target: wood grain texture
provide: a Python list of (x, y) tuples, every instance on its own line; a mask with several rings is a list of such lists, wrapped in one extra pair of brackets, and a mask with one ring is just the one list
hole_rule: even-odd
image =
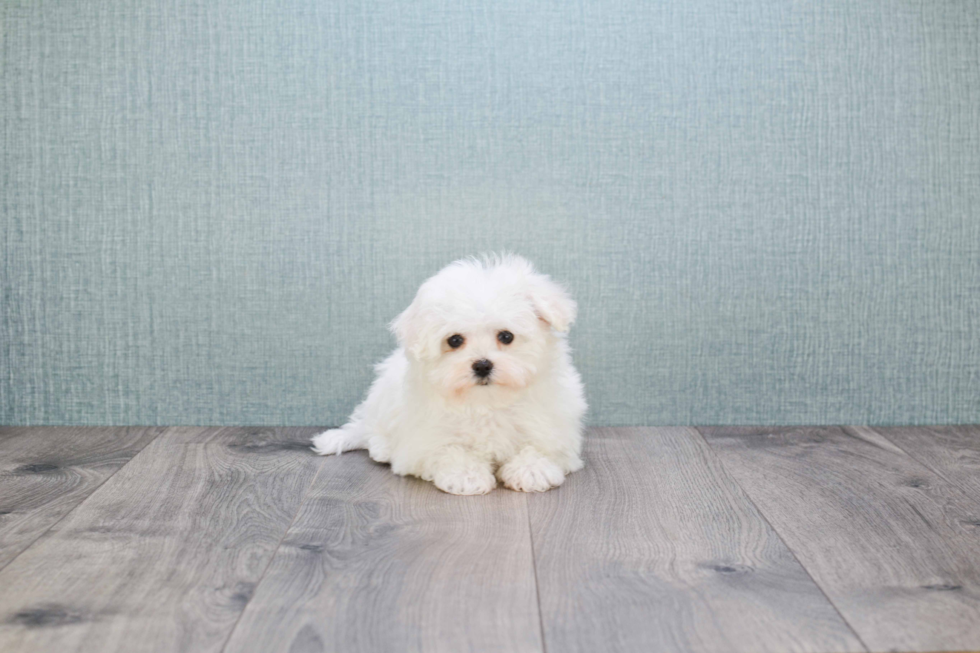
[(0, 573), (0, 651), (217, 651), (223, 646), (291, 522), (321, 462), (308, 451), (308, 439), (317, 429), (174, 428), (164, 432), (76, 509)]
[(875, 431), (869, 429), (716, 427), (700, 429), (726, 466), (867, 645), (874, 650), (927, 651), (980, 649), (980, 509), (958, 488), (933, 473)]
[(393, 475), (387, 466), (376, 465), (361, 452), (328, 457), (297, 519), (227, 646), (228, 653), (247, 651), (444, 651), (448, 653), (467, 651), (542, 651), (525, 495), (500, 489), (481, 497), (462, 497), (443, 494), (429, 483)]
[(980, 426), (937, 426), (925, 427), (916, 427), (874, 427), (874, 431), (880, 433), (915, 459), (946, 480), (957, 485), (980, 503)]
[(793, 556), (721, 466), (695, 430), (684, 428), (620, 428), (591, 430), (586, 440), (586, 469), (571, 475), (559, 490), (528, 497), (545, 638), (548, 651), (859, 651), (863, 646)]
[(60, 519), (80, 503), (113, 474), (162, 432), (163, 428), (132, 427), (120, 428), (82, 427), (0, 427), (0, 570)]

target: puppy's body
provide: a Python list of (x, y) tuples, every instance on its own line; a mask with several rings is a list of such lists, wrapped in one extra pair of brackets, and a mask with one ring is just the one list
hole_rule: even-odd
[(456, 494), (483, 494), (496, 486), (495, 476), (513, 490), (543, 491), (561, 484), (565, 475), (582, 467), (580, 456), (582, 420), (586, 407), (580, 378), (573, 366), (563, 334), (575, 318), (575, 304), (564, 291), (517, 256), (483, 262), (459, 260), (423, 284), (411, 306), (391, 325), (402, 346), (376, 367), (377, 377), (365, 401), (359, 405), (346, 425), (314, 437), (314, 450), (325, 455), (365, 447), (374, 460), (390, 463), (395, 474), (414, 475), (434, 483), (442, 490)]

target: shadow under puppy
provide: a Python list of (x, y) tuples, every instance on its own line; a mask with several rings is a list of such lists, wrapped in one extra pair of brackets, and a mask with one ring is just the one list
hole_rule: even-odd
[(454, 495), (484, 494), (495, 488), (497, 478), (510, 489), (528, 492), (545, 491), (562, 483), (566, 474), (582, 468), (581, 452), (582, 420), (587, 407), (580, 378), (573, 365), (564, 335), (576, 317), (576, 304), (563, 289), (521, 257), (508, 255), (481, 260), (469, 259), (453, 262), (425, 282), (411, 304), (390, 326), (401, 346), (376, 367), (377, 377), (365, 399), (342, 428), (329, 430), (312, 438), (315, 452), (325, 455), (366, 448), (373, 460), (389, 463), (395, 474), (417, 476)]

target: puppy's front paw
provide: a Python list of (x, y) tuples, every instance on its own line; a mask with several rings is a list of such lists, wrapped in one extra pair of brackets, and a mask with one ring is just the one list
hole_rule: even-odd
[(502, 466), (498, 471), (498, 476), (505, 486), (513, 490), (525, 492), (543, 492), (562, 484), (565, 477), (564, 473), (558, 465), (533, 450), (526, 449)]
[(464, 467), (466, 468), (448, 469), (434, 475), (433, 482), (441, 491), (456, 495), (476, 495), (485, 494), (493, 490), (496, 485), (496, 479), (488, 470), (475, 467)]

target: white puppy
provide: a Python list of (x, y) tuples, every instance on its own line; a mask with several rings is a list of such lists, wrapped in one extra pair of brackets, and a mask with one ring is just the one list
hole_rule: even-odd
[(579, 375), (573, 366), (564, 334), (575, 319), (576, 305), (566, 292), (522, 258), (509, 255), (479, 261), (472, 259), (454, 262), (423, 283), (412, 304), (390, 325), (401, 347), (376, 367), (377, 377), (367, 396), (342, 428), (329, 430), (314, 437), (314, 452), (325, 455), (366, 448), (374, 461), (389, 462), (395, 474), (418, 476), (448, 493), (466, 495), (487, 493), (495, 487), (497, 478), (514, 491), (545, 491), (562, 483), (566, 474), (581, 468), (582, 418), (587, 408)]

